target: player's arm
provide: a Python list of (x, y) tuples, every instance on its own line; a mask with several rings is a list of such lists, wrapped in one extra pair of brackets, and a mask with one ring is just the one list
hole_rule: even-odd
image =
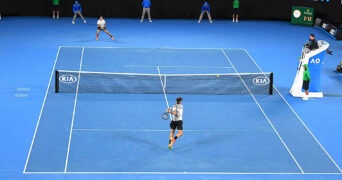
[(177, 114), (177, 111), (175, 109), (169, 108), (167, 110), (168, 113), (175, 115)]

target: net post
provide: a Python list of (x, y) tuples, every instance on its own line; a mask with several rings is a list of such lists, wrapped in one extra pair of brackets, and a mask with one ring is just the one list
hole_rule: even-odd
[(269, 80), (270, 78), (269, 89), (269, 94), (272, 95), (273, 95), (273, 72), (271, 72), (270, 75)]
[(55, 72), (55, 93), (59, 93), (59, 72), (57, 69)]

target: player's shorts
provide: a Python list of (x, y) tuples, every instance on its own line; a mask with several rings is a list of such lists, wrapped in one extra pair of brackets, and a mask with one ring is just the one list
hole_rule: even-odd
[(102, 27), (101, 29), (101, 27), (97, 27), (98, 30), (105, 31), (107, 30), (106, 27)]
[(183, 130), (183, 126), (181, 125), (183, 125), (183, 121), (181, 120), (179, 121), (171, 121), (170, 126), (171, 129), (176, 130), (174, 129)]
[(59, 5), (52, 5), (52, 10), (56, 11), (59, 10)]
[(310, 81), (303, 81), (303, 88), (304, 90), (308, 90), (309, 89), (309, 85)]
[(233, 14), (239, 14), (239, 8), (233, 8)]

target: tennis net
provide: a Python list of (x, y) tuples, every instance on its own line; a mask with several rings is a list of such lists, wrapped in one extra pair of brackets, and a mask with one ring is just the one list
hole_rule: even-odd
[(241, 73), (219, 74), (150, 74), (128, 73), (97, 72), (81, 71), (75, 71), (57, 70), (55, 73), (55, 93), (106, 93), (129, 94), (163, 94), (164, 92), (168, 94), (216, 94), (220, 95), (227, 94), (273, 94), (273, 73)]

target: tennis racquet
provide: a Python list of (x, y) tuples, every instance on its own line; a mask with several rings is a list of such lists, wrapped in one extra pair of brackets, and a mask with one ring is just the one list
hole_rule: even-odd
[(161, 118), (165, 120), (168, 120), (169, 116), (169, 114), (170, 113), (166, 112), (161, 114)]
[(171, 113), (171, 114), (175, 111), (171, 111), (171, 110), (172, 109), (168, 108), (165, 110), (167, 111), (161, 114), (161, 118), (165, 120), (168, 120), (170, 116), (169, 114)]

